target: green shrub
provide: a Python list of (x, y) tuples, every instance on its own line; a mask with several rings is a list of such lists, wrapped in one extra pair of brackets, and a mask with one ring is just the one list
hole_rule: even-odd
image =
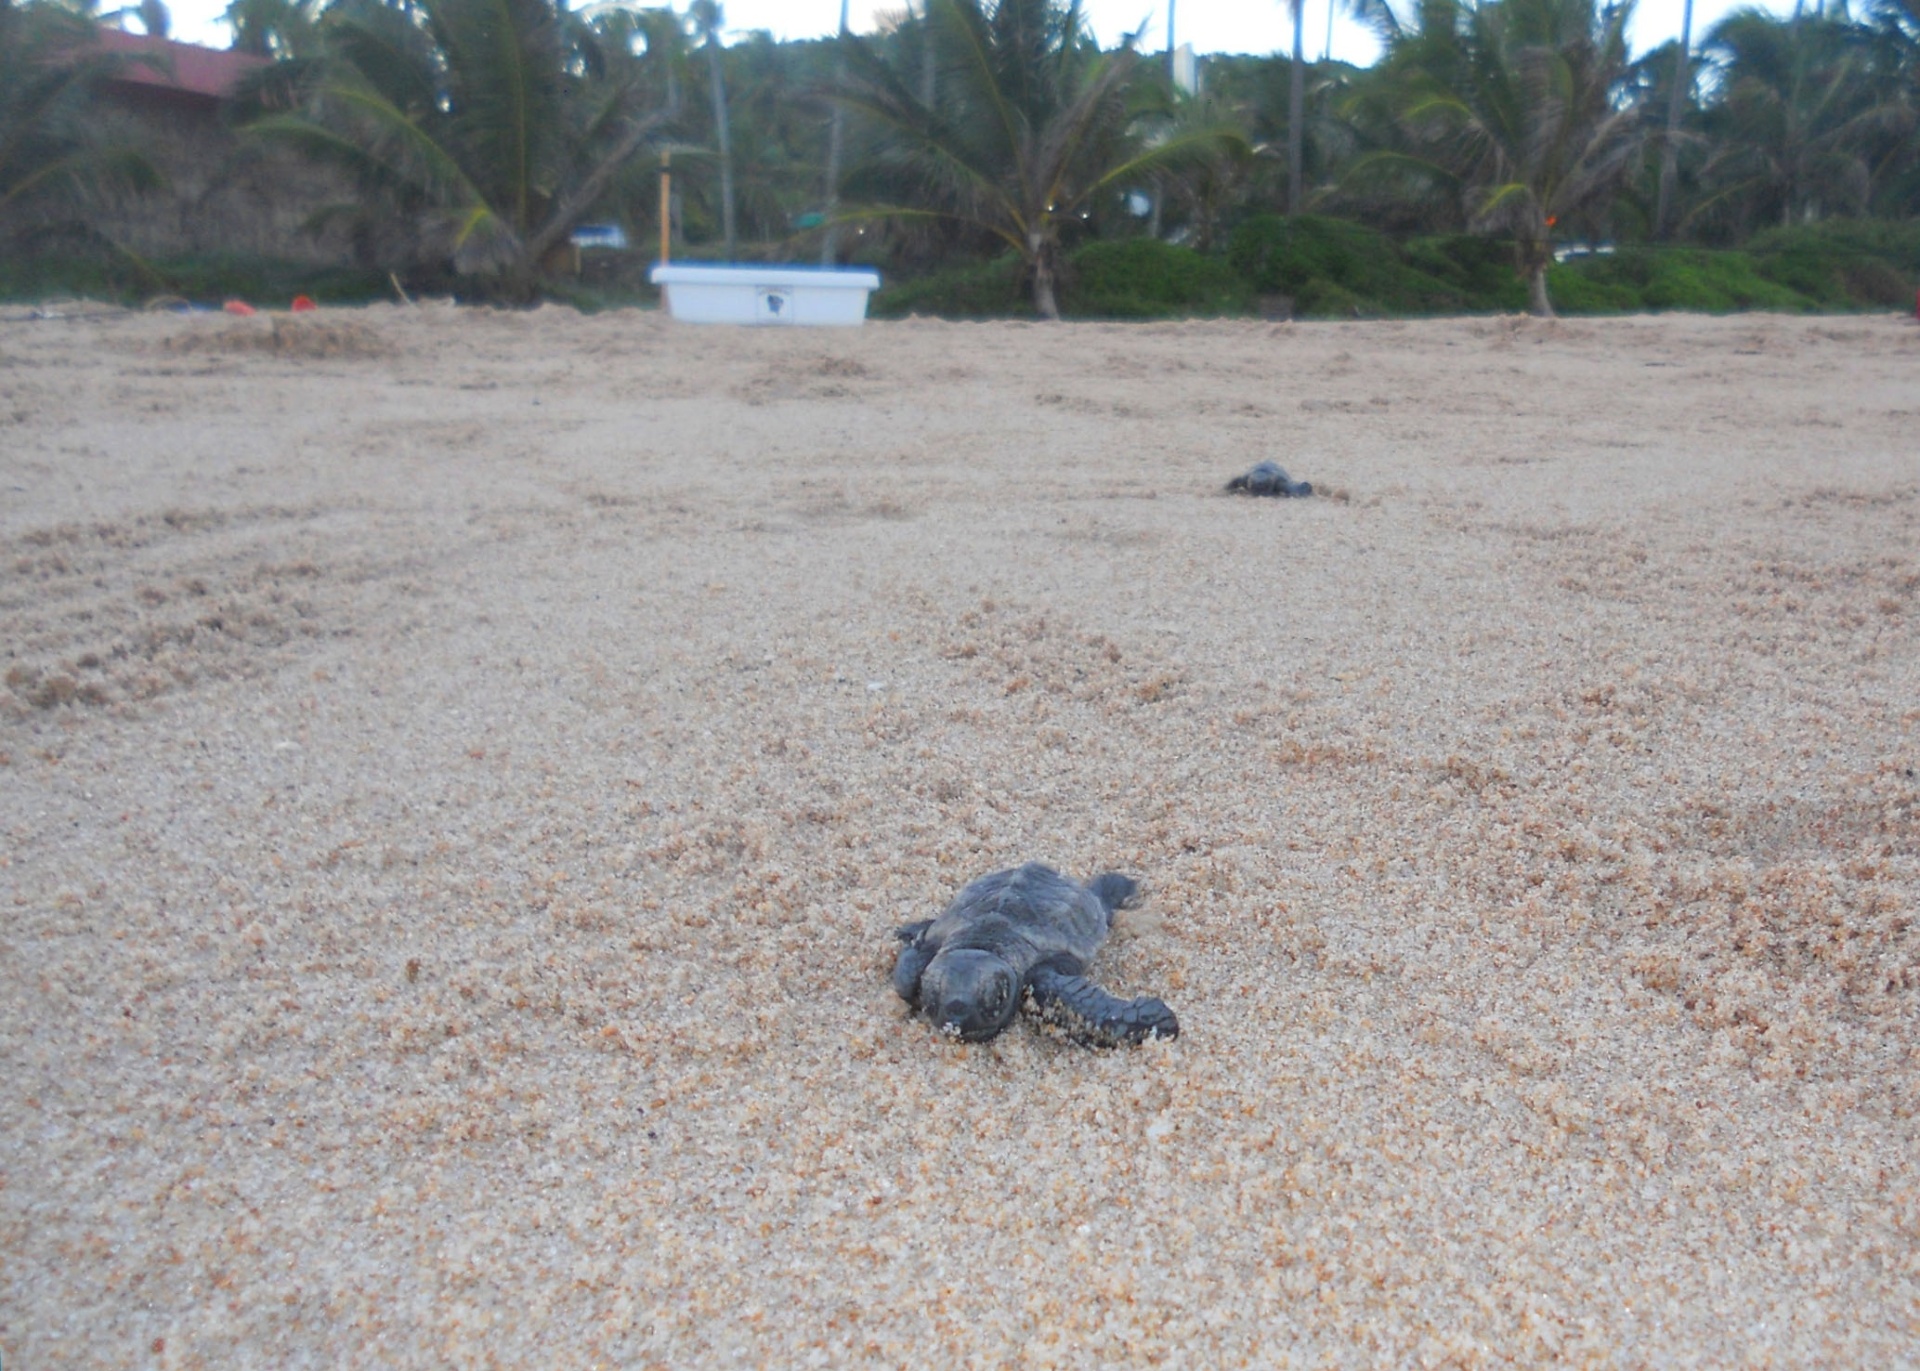
[(0, 299), (32, 301), (71, 296), (136, 305), (160, 297), (177, 296), (196, 304), (215, 305), (234, 297), (264, 308), (286, 308), (295, 296), (304, 294), (323, 304), (353, 304), (390, 296), (390, 284), (380, 272), (234, 255), (207, 255), (146, 260), (124, 253), (87, 251), (25, 254), (0, 258)]
[(1550, 265), (1547, 275), (1549, 296), (1557, 312), (1568, 314), (1611, 314), (1636, 312), (1644, 307), (1643, 299), (1634, 285), (1620, 280), (1608, 280), (1584, 268), (1589, 259), (1583, 258), (1574, 263)]
[(1380, 310), (1375, 301), (1361, 296), (1335, 281), (1324, 279), (1313, 279), (1306, 282), (1292, 299), (1295, 316), (1306, 318), (1340, 319), (1365, 317), (1378, 314)]
[(1253, 312), (1254, 289), (1226, 261), (1149, 238), (1090, 243), (1071, 254), (1062, 311), (1073, 317), (1114, 318), (1145, 318), (1184, 315), (1239, 315)]
[[(1072, 318), (1137, 319), (1249, 313), (1253, 306), (1253, 292), (1226, 263), (1188, 249), (1151, 240), (1123, 240), (1090, 243), (1067, 256), (1059, 296), (1063, 315)], [(1023, 262), (1010, 254), (983, 265), (951, 269), (910, 281), (887, 284), (875, 295), (870, 311), (877, 317), (899, 317), (913, 312), (960, 318), (1032, 316)]]
[(1489, 297), (1496, 288), (1524, 301), (1524, 293), (1513, 279), (1510, 249), (1504, 250), (1503, 265), (1497, 273), (1486, 270), (1484, 239), (1431, 239), (1405, 250), (1383, 235), (1353, 223), (1316, 216), (1262, 216), (1243, 222), (1230, 238), (1228, 260), (1264, 294), (1284, 294), (1292, 298), (1297, 315), (1335, 317), (1453, 313), (1503, 307), (1504, 301)]
[(1815, 302), (1800, 293), (1756, 274), (1752, 259), (1742, 252), (1698, 249), (1636, 250), (1616, 255), (1627, 259), (1644, 258), (1648, 264), (1646, 280), (1640, 291), (1643, 307), (1653, 310), (1679, 310), (1705, 312), (1728, 312), (1745, 309), (1802, 310), (1816, 307)]
[(885, 283), (872, 299), (869, 312), (876, 317), (900, 317), (915, 313), (957, 318), (1028, 316), (1033, 312), (1023, 289), (1024, 271), (1022, 260), (1010, 253), (987, 263), (950, 269), (905, 282)]
[(1639, 247), (1622, 248), (1619, 252), (1581, 257), (1550, 268), (1547, 285), (1556, 309), (1567, 314), (1674, 310), (1719, 313), (1751, 309), (1801, 311), (1818, 307), (1809, 297), (1759, 275), (1751, 258), (1740, 251)]
[[(1314, 216), (1260, 216), (1241, 223), (1231, 235), (1225, 261), (1149, 240), (1093, 243), (1071, 255), (1062, 290), (1063, 311), (1074, 317), (1139, 318), (1248, 312), (1262, 295), (1287, 295), (1299, 316), (1332, 318), (1517, 311), (1527, 306), (1509, 242), (1467, 235), (1429, 236), (1400, 243), (1357, 224)], [(1634, 246), (1554, 264), (1548, 272), (1549, 294), (1559, 312), (1573, 315), (1668, 310), (1722, 313), (1750, 309), (1795, 311), (1911, 307), (1920, 277), (1920, 222), (1837, 221), (1758, 234), (1744, 250)], [(1011, 258), (887, 288), (875, 299), (875, 314), (900, 314), (914, 309), (963, 317), (1031, 315), (1019, 261)]]
[(1461, 234), (1416, 238), (1407, 242), (1402, 249), (1407, 265), (1458, 293), (1463, 302), (1471, 302), (1470, 308), (1484, 310), (1517, 310), (1526, 307), (1526, 286), (1515, 270), (1514, 248), (1509, 241), (1472, 235)]
[(1761, 276), (1815, 300), (1824, 308), (1911, 307), (1920, 279), (1920, 221), (1836, 220), (1772, 230), (1755, 235), (1745, 247)]
[(1246, 220), (1232, 233), (1227, 254), (1231, 265), (1262, 293), (1282, 293), (1297, 296), (1314, 280), (1329, 282), (1357, 292), (1395, 258), (1392, 246), (1384, 237), (1351, 222), (1309, 215), (1286, 218), (1268, 215)]

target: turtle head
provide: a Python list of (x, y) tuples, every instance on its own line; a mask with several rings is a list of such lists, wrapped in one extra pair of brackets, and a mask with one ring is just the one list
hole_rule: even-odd
[(972, 1043), (996, 1037), (1013, 1019), (1019, 1007), (1020, 980), (1011, 964), (1001, 957), (978, 949), (952, 949), (938, 954), (924, 971), (919, 988), (919, 1009), (944, 1033)]

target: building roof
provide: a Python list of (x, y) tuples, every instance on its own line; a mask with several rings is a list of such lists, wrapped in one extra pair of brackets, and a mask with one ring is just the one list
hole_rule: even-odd
[(237, 51), (216, 49), (103, 27), (99, 32), (99, 48), (108, 53), (125, 57), (155, 56), (161, 59), (155, 66), (139, 60), (131, 61), (112, 78), (119, 83), (186, 93), (214, 99), (228, 99), (238, 81), (249, 72), (270, 64), (269, 59)]

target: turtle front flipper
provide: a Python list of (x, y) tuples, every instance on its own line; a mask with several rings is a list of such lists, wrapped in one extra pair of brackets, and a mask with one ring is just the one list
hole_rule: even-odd
[(921, 941), (921, 935), (931, 926), (932, 920), (902, 925), (894, 934), (903, 943), (893, 974), (893, 987), (898, 995), (910, 1005), (918, 1005), (921, 976), (935, 953)]
[(1043, 966), (1032, 973), (1029, 983), (1036, 1005), (1047, 1020), (1060, 1024), (1074, 1038), (1099, 1043), (1139, 1043), (1150, 1037), (1173, 1038), (1180, 1032), (1177, 1017), (1165, 1003), (1154, 996), (1121, 1001), (1083, 976), (1065, 974)]

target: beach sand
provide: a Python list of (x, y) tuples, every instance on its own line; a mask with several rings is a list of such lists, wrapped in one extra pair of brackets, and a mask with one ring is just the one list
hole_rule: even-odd
[[(436, 305), (253, 319), (129, 315), (0, 323), (0, 1355), (17, 1368), (440, 1366), (1893, 1366), (1920, 1358), (1920, 328), (1894, 317), (1075, 325), (878, 323), (853, 331), (695, 329), (648, 313), (492, 312)], [(895, 924), (932, 915), (971, 877), (1026, 860), (1139, 876), (1148, 899), (1094, 964), (1109, 989), (1166, 998), (1184, 1033), (1131, 1051), (1087, 1051), (1026, 1017), (988, 1046), (942, 1042), (888, 988)], [(1307, 501), (1235, 499), (1221, 485), (1263, 458), (1318, 487)]]

